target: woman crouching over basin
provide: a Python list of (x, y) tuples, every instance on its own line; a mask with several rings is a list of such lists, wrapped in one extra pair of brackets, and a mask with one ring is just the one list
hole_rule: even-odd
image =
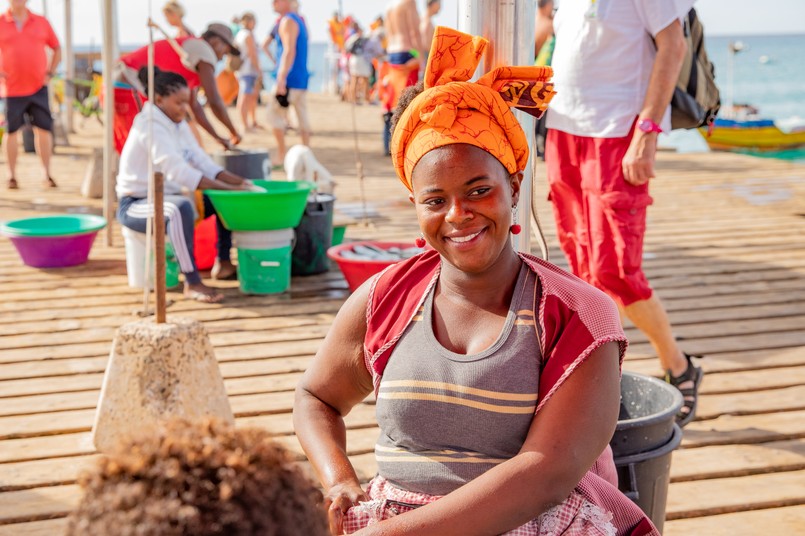
[[(487, 40), (437, 27), (421, 94), (402, 98), (392, 139), (392, 157), (399, 177), (410, 192), (422, 234), (432, 249), (394, 266), (367, 282), (347, 300), (297, 390), (294, 411), (295, 432), (326, 489), (332, 534), (435, 535), (626, 535), (659, 534), (642, 512), (617, 489), (614, 464), (608, 444), (617, 422), (619, 406), (619, 365), (627, 346), (615, 305), (605, 294), (549, 263), (514, 250), (510, 240), (522, 177), (528, 158), (527, 141), (509, 106), (541, 112), (553, 94), (550, 67), (502, 67), (470, 82)], [(374, 449), (379, 472), (364, 491), (347, 456), (344, 416), (374, 390), (380, 435)]]
[[(119, 201), (117, 217), (122, 225), (138, 232), (145, 232), (147, 219), (154, 211), (146, 199), (149, 182), (147, 160), (153, 158), (153, 171), (164, 173), (164, 209), (167, 231), (181, 270), (185, 277), (184, 296), (206, 303), (218, 303), (224, 296), (214, 289), (203, 284), (194, 260), (193, 243), (196, 214), (193, 200), (182, 193), (209, 189), (232, 190), (252, 189), (251, 182), (225, 170), (211, 159), (198, 144), (185, 120), (191, 92), (184, 78), (176, 73), (156, 69), (154, 76), (154, 104), (146, 102), (134, 122), (121, 154), (116, 190)], [(211, 275), (218, 280), (235, 278), (236, 270), (230, 259), (231, 233), (217, 220), (217, 259)], [(211, 215), (216, 213), (208, 197), (202, 195), (204, 215)], [(148, 146), (148, 123), (153, 113), (153, 143), (151, 151)], [(147, 69), (143, 68), (137, 73), (143, 85), (147, 87)]]

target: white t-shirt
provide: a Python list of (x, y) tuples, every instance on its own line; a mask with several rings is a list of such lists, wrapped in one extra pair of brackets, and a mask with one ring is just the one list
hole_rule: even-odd
[[(175, 123), (157, 107), (146, 101), (141, 112), (135, 116), (132, 128), (121, 153), (116, 184), (117, 197), (130, 196), (141, 198), (146, 198), (149, 178), (147, 164), (150, 152), (154, 163), (154, 170), (165, 174), (164, 192), (166, 195), (179, 194), (184, 190), (194, 191), (203, 177), (214, 178), (224, 169), (210, 158), (197, 143), (186, 121)], [(153, 109), (153, 143), (151, 152), (148, 146), (148, 127), (149, 113)]]
[[(552, 63), (556, 93), (550, 104), (547, 120), (547, 127), (576, 135), (603, 138), (625, 137), (642, 107), (647, 90), (656, 52), (653, 38), (675, 20), (687, 13), (693, 4), (693, 0), (561, 0), (554, 21), (556, 40)], [(661, 124), (664, 131), (670, 130), (670, 107), (666, 112)]]
[(250, 35), (254, 41), (253, 32), (242, 27), (238, 32), (235, 38), (235, 43), (241, 51), (242, 64), (237, 73), (242, 76), (255, 76), (258, 72), (258, 68), (252, 64), (252, 62), (248, 53), (248, 49), (246, 42)]

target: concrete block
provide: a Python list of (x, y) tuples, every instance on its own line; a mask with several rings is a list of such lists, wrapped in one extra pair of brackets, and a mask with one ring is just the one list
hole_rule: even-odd
[(213, 348), (202, 324), (192, 319), (170, 318), (167, 324), (157, 324), (151, 319), (129, 323), (121, 327), (116, 334), (105, 374), (93, 430), (93, 443), (100, 452), (108, 452), (118, 441), (128, 439), (134, 433), (140, 433), (172, 417), (181, 417), (192, 420), (205, 417), (216, 417), (230, 423), (234, 420)]

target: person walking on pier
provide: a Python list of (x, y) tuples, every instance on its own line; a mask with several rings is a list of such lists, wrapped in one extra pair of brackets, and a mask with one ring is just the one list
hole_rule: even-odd
[[(7, 124), (6, 129), (6, 154), (9, 175), (7, 185), (8, 189), (17, 189), (16, 168), (18, 152), (18, 139), (17, 132), (23, 125), (27, 114), (34, 128), (36, 149), (41, 161), (44, 185), (50, 189), (57, 186), (50, 174), (50, 164), (53, 142), (53, 121), (49, 105), (48, 82), (54, 76), (61, 59), (60, 43), (48, 20), (42, 16), (32, 13), (26, 6), (28, 0), (10, 0), (8, 10), (0, 16), (0, 86), (5, 102)], [(46, 49), (51, 49), (52, 55), (48, 61)]]
[(546, 161), (549, 185), (560, 244), (573, 273), (609, 294), (629, 320), (647, 336), (658, 355), (668, 381), (682, 392), (685, 404), (676, 419), (682, 427), (694, 418), (702, 370), (677, 346), (666, 311), (650, 285), (641, 267), (647, 208), (652, 202), (648, 184), (653, 177), (658, 133), (670, 130), (670, 101), (679, 74), (686, 46), (679, 18), (688, 11), (667, 0), (646, 0), (639, 2), (594, 2), (579, 0), (562, 0), (554, 19), (556, 40), (552, 63), (555, 70), (557, 94), (547, 118)]
[(298, 121), (298, 127), (303, 145), (309, 146), (311, 129), (307, 109), (306, 99), (309, 77), (307, 66), (308, 52), (308, 30), (303, 18), (294, 10), (296, 3), (291, 0), (273, 0), (274, 11), (280, 16), (277, 26), (277, 70), (276, 81), (268, 107), (268, 115), (277, 144), (277, 153), (272, 163), (275, 168), (280, 169), (286, 153), (285, 131), (288, 127), (288, 108), (293, 105)]

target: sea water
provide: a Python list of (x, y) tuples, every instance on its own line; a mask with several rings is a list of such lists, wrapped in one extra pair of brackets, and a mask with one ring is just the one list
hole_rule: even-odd
[[(751, 105), (757, 108), (762, 118), (781, 120), (797, 117), (805, 119), (805, 65), (800, 57), (805, 49), (805, 34), (793, 35), (753, 36), (726, 36), (706, 37), (705, 44), (709, 57), (715, 66), (716, 82), (721, 93), (722, 105), (726, 104), (730, 91), (728, 76), (729, 44), (739, 42), (743, 45), (743, 49), (733, 55), (733, 75), (732, 94), (734, 103)], [(707, 151), (707, 145), (697, 131), (675, 131), (661, 139), (662, 144), (675, 147), (681, 152)], [(805, 148), (787, 151), (768, 153), (750, 153), (755, 155), (805, 162)]]

